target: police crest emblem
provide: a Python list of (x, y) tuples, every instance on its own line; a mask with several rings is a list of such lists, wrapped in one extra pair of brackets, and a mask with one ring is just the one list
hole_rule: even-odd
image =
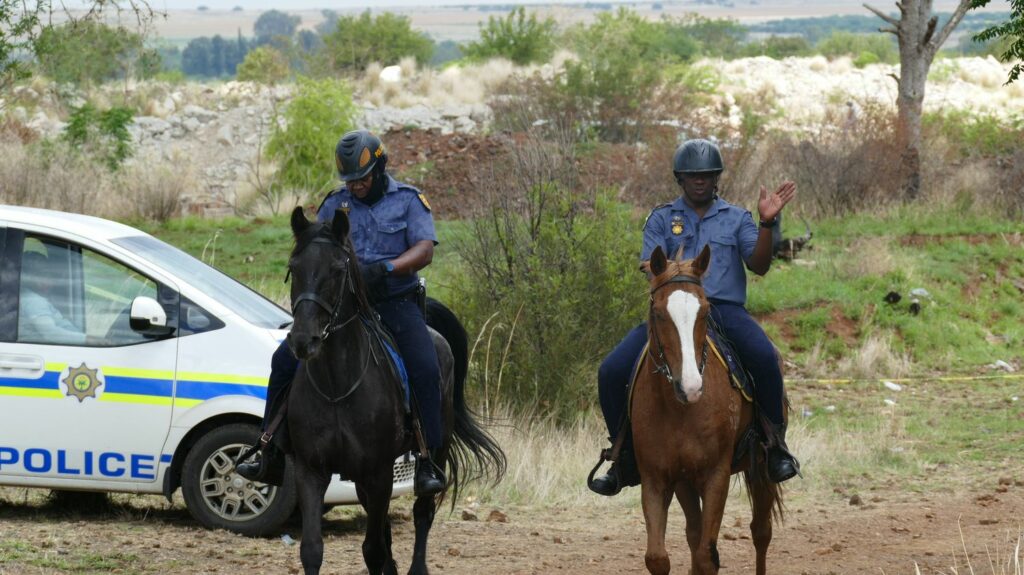
[(69, 397), (76, 397), (81, 404), (86, 397), (98, 398), (96, 394), (97, 390), (103, 383), (98, 369), (89, 369), (83, 362), (80, 366), (69, 370), (68, 374), (62, 381), (66, 387), (66, 395)]
[(674, 235), (679, 235), (683, 233), (684, 229), (683, 219), (677, 217), (673, 219), (671, 226), (671, 230)]

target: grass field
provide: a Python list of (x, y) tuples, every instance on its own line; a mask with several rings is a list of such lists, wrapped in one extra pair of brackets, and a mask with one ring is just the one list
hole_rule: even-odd
[[(813, 223), (812, 249), (800, 254), (797, 262), (777, 262), (767, 276), (750, 280), (748, 309), (758, 316), (799, 376), (869, 378), (991, 373), (988, 367), (999, 359), (1019, 368), (1024, 360), (1024, 323), (1024, 223), (950, 208), (930, 210), (903, 208), (876, 215), (861, 214)], [(285, 306), (288, 291), (283, 279), (292, 240), (286, 216), (269, 219), (173, 220), (162, 226), (140, 224), (147, 231), (217, 267)], [(450, 239), (468, 229), (463, 222), (440, 221), (437, 226), (440, 239), (433, 264), (424, 272), (431, 294), (458, 309), (457, 281), (461, 262)], [(911, 291), (917, 289), (928, 293), (918, 297), (921, 312), (915, 315), (910, 310)], [(785, 236), (801, 235), (803, 231), (791, 217)], [(883, 298), (892, 290), (903, 296), (898, 304), (887, 304)]]

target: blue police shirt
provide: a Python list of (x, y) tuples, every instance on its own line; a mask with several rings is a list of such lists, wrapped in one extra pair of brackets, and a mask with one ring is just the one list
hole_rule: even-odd
[[(387, 174), (387, 188), (382, 198), (371, 207), (356, 199), (345, 186), (332, 193), (323, 203), (318, 212), (318, 221), (331, 222), (337, 209), (346, 211), (350, 221), (350, 236), (360, 264), (369, 264), (397, 258), (419, 241), (429, 240), (438, 245), (432, 217), (425, 198), (418, 189), (397, 181)], [(389, 291), (392, 295), (408, 292), (418, 283), (418, 274), (402, 276), (389, 275), (387, 279)]]
[(675, 202), (655, 208), (647, 219), (644, 229), (641, 261), (648, 261), (655, 248), (660, 245), (670, 259), (674, 257), (678, 248), (683, 246), (683, 259), (695, 259), (706, 244), (711, 246), (711, 262), (703, 280), (706, 296), (710, 299), (745, 305), (746, 299), (746, 285), (745, 264), (753, 254), (759, 231), (749, 211), (729, 203), (717, 197), (701, 219), (680, 195)]

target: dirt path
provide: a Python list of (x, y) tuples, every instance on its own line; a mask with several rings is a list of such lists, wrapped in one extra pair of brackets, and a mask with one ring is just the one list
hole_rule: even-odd
[[(914, 573), (915, 561), (923, 574), (952, 573), (951, 567), (965, 568), (963, 545), (971, 552), (971, 561), (979, 573), (992, 573), (989, 562), (1006, 565), (1024, 520), (1024, 485), (1000, 486), (994, 477), (989, 485), (966, 486), (954, 493), (910, 494), (894, 488), (871, 491), (859, 506), (838, 495), (823, 503), (793, 502), (785, 525), (777, 529), (769, 557), (770, 572), (799, 574)], [(169, 506), (160, 498), (136, 497), (98, 514), (83, 516), (43, 506), (33, 492), (10, 489), (0, 491), (0, 574), (83, 573), (258, 573), (299, 573), (298, 544), (288, 545), (280, 539), (249, 539), (224, 532), (207, 532), (193, 523), (180, 504)], [(639, 508), (625, 506), (596, 509), (506, 508), (507, 522), (487, 521), (490, 508), (478, 508), (479, 521), (462, 520), (460, 512), (439, 522), (431, 539), (430, 568), (438, 574), (528, 574), (557, 572), (599, 574), (643, 573), (644, 527)], [(357, 574), (364, 572), (360, 557), (362, 518), (351, 509), (331, 511), (325, 522), (326, 546), (324, 573)], [(752, 573), (754, 554), (746, 525), (750, 515), (734, 491), (719, 543), (724, 573)], [(398, 500), (394, 517), (396, 554), (400, 566), (408, 566), (413, 533), (408, 500)], [(677, 572), (684, 572), (688, 563), (681, 512), (675, 507), (669, 519), (670, 553)], [(300, 531), (293, 525), (289, 533), (298, 540)]]

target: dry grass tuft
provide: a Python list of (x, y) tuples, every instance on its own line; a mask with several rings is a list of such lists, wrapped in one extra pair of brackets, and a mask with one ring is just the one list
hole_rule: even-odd
[(870, 335), (862, 343), (859, 349), (852, 354), (843, 358), (837, 363), (836, 370), (838, 375), (860, 379), (874, 379), (886, 377), (893, 378), (900, 378), (910, 373), (912, 365), (912, 360), (909, 355), (894, 351), (891, 346), (891, 340), (874, 335)]

